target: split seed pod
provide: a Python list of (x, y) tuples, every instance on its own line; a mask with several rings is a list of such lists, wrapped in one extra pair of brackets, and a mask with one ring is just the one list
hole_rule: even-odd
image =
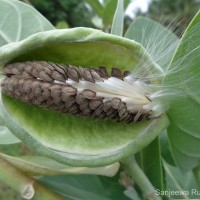
[[(67, 79), (80, 85), (80, 81), (93, 84), (106, 82), (111, 76), (123, 82), (124, 77), (129, 73), (124, 71), (130, 71), (144, 59), (155, 70), (159, 70), (156, 65), (141, 46), (133, 41), (101, 32), (101, 31), (85, 28), (77, 28), (66, 30), (55, 30), (36, 34), (20, 42), (9, 44), (0, 48), (0, 64), (4, 66), (4, 73), (9, 77), (2, 82), (2, 88), (7, 95), (2, 94), (1, 101), (4, 117), (8, 120), (7, 124), (14, 134), (36, 151), (61, 162), (71, 165), (78, 166), (97, 166), (109, 164), (117, 161), (129, 155), (137, 152), (153, 140), (162, 129), (166, 127), (167, 121), (165, 116), (146, 120), (150, 114), (150, 109), (146, 112), (133, 103), (130, 111), (129, 103), (115, 95), (109, 98), (99, 94), (99, 90), (95, 91), (91, 88), (83, 88), (80, 92), (80, 87), (76, 87), (72, 84), (65, 84)], [(132, 92), (131, 85), (125, 93)], [(23, 103), (31, 100), (31, 104)], [(45, 81), (41, 85), (41, 79)], [(25, 90), (27, 95), (22, 94)], [(145, 95), (144, 99), (149, 102)]]

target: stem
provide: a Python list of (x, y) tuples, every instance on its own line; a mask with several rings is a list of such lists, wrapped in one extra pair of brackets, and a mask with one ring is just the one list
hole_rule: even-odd
[(39, 184), (33, 179), (32, 178), (27, 176), (22, 172), (15, 168), (6, 161), (0, 156), (0, 181), (4, 182), (7, 185), (16, 191), (21, 194), (21, 196), (25, 199), (32, 199), (32, 198), (36, 200), (47, 200), (45, 199), (52, 200), (60, 200), (64, 199), (62, 198), (56, 194), (48, 190), (43, 186)]
[(137, 163), (134, 157), (132, 156), (133, 157), (129, 157), (122, 161), (123, 164), (128, 173), (132, 176), (133, 181), (138, 185), (147, 199), (152, 200), (161, 200), (160, 196), (156, 194), (156, 193), (155, 189), (146, 176)]

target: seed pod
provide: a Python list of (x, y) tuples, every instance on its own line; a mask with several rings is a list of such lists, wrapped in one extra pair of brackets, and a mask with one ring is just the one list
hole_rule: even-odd
[[(17, 126), (19, 123), (28, 134), (23, 135), (24, 141), (33, 148), (38, 151), (45, 146), (47, 156), (73, 166), (92, 166), (107, 165), (117, 161), (130, 154), (127, 152), (136, 153), (135, 146), (142, 148), (144, 141), (140, 139), (145, 137), (145, 144), (148, 144), (146, 138), (154, 138), (161, 129), (161, 128), (156, 129), (152, 128), (157, 120), (153, 120), (154, 124), (145, 120), (144, 122), (127, 125), (125, 121), (118, 123), (106, 118), (106, 114), (102, 108), (106, 101), (110, 101), (114, 98), (120, 98), (121, 102), (125, 103), (128, 112), (132, 105), (129, 105), (129, 96), (125, 98), (124, 93), (128, 94), (123, 87), (123, 80), (118, 78), (113, 79), (110, 73), (112, 66), (119, 66), (121, 70), (132, 70), (132, 66), (136, 66), (140, 63), (141, 57), (145, 58), (149, 66), (153, 65), (151, 59), (146, 59), (148, 55), (141, 46), (133, 41), (118, 37), (95, 30), (82, 28), (75, 29), (43, 32), (29, 37), (18, 44), (6, 49), (3, 47), (0, 50), (1, 64), (10, 63), (14, 66), (16, 62), (32, 58), (36, 60), (42, 59), (59, 63), (51, 66), (46, 60), (39, 63), (44, 67), (43, 71), (54, 80), (42, 80), (38, 77), (34, 77), (30, 72), (23, 71), (22, 76), (25, 85), (28, 80), (36, 79), (42, 82), (41, 86), (42, 90), (41, 97), (47, 97), (50, 99), (41, 102), (42, 109), (37, 106), (20, 103), (24, 99), (27, 103), (31, 103), (27, 93), (32, 93), (32, 89), (20, 97), (18, 101), (3, 94), (3, 102), (7, 112), (14, 118)], [(69, 104), (66, 97), (65, 108), (60, 110), (60, 104), (56, 105), (53, 101), (50, 87), (56, 84), (62, 86), (69, 85), (76, 89), (76, 94), (69, 96), (73, 96), (75, 100), (77, 95), (86, 89), (93, 90), (96, 94), (96, 98), (102, 98), (102, 104), (98, 108), (94, 110), (89, 107), (92, 111), (91, 118), (85, 117), (80, 109), (80, 103), (77, 109), (73, 110), (69, 107), (71, 112), (70, 114), (67, 107)], [(80, 73), (79, 66), (87, 68), (93, 78), (89, 80), (80, 77), (79, 82), (69, 79), (67, 68), (73, 64)], [(54, 70), (58, 71), (55, 66), (60, 66), (62, 62), (65, 66), (65, 81), (55, 80), (49, 72)], [(154, 136), (145, 133), (150, 126)], [(107, 74), (102, 70), (97, 68), (102, 65), (106, 68)], [(8, 87), (4, 85), (1, 89), (6, 93)], [(90, 66), (94, 68), (97, 76), (95, 76)], [(118, 90), (118, 82), (122, 89)], [(93, 120), (93, 113), (97, 114)], [(35, 103), (41, 100), (36, 98)], [(162, 124), (162, 119), (157, 121)], [(26, 81), (24, 75), (29, 78)], [(18, 89), (22, 86), (18, 83)], [(125, 144), (133, 144), (128, 147)], [(60, 97), (63, 101), (62, 93)], [(1, 51), (6, 50), (5, 54)], [(51, 110), (57, 110), (57, 113)], [(96, 81), (93, 84), (92, 80)], [(139, 126), (139, 132), (137, 131)]]

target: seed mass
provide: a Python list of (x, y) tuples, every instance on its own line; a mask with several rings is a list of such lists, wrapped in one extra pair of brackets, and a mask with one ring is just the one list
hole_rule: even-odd
[(152, 114), (151, 100), (144, 86), (147, 84), (137, 78), (130, 80), (131, 73), (127, 71), (123, 72), (118, 68), (112, 68), (111, 73), (109, 73), (105, 67), (93, 68), (85, 68), (68, 65), (56, 64), (51, 62), (41, 61), (26, 62), (16, 63), (6, 65), (3, 69), (3, 74), (7, 77), (1, 82), (2, 92), (7, 95), (15, 98), (23, 102), (69, 114), (80, 116), (86, 116), (98, 119), (110, 119), (119, 122), (130, 123), (151, 118)]

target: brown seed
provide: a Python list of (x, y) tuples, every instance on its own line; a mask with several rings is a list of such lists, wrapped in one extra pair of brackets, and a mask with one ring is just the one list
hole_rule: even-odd
[(57, 104), (58, 108), (59, 111), (63, 112), (63, 110), (65, 107), (65, 103), (63, 102), (59, 102), (61, 103)]
[(46, 74), (51, 75), (52, 71), (53, 70), (49, 69), (49, 67), (45, 65), (43, 65), (43, 69)]
[(26, 73), (31, 74), (32, 68), (32, 66), (27, 63), (26, 67), (24, 68), (25, 70), (25, 72), (28, 72)]
[(120, 102), (118, 109), (119, 114), (120, 118), (127, 110), (126, 105), (124, 102)]
[(89, 104), (89, 107), (93, 110), (97, 109), (97, 108), (103, 104), (103, 100), (101, 99), (92, 99)]
[(134, 122), (135, 122), (134, 119), (134, 115), (129, 115), (131, 116), (127, 119), (126, 120), (127, 124)]
[[(80, 110), (84, 110), (85, 108), (89, 108), (89, 100), (85, 99), (85, 101), (80, 104), (79, 105)], [(91, 110), (91, 109), (90, 108), (90, 110)]]
[(20, 99), (23, 101), (21, 102), (29, 102), (29, 100), (28, 95), (23, 94)]
[(111, 75), (111, 76), (121, 79), (125, 78), (124, 77), (124, 76), (120, 69), (116, 68), (112, 68)]
[(74, 95), (69, 93), (63, 92), (63, 90), (60, 91), (62, 91), (61, 95), (61, 97), (62, 101), (66, 102), (69, 98), (74, 100), (75, 102), (76, 95)]
[(26, 80), (24, 85), (23, 86), (23, 90), (25, 93), (29, 93), (31, 91), (32, 85), (33, 80), (31, 79), (27, 79), (29, 80)]
[(52, 62), (48, 62), (48, 64), (52, 66), (53, 68), (52, 72), (54, 70), (58, 72), (63, 75), (66, 75), (66, 69), (65, 71), (66, 67), (67, 66), (63, 67), (62, 65), (53, 63)]
[(105, 112), (103, 110), (103, 105), (100, 106), (100, 107), (96, 109), (92, 115), (92, 117), (98, 117), (101, 113)]
[(98, 120), (103, 119), (107, 119), (106, 113), (104, 112), (102, 112), (97, 116), (96, 117)]
[(104, 79), (105, 78), (109, 78), (110, 76), (108, 73), (107, 69), (105, 67), (101, 66), (101, 68), (100, 66), (98, 72), (100, 72)]
[[(43, 80), (44, 81), (53, 82), (53, 79), (44, 71), (40, 71), (39, 74), (35, 75), (35, 77), (37, 77)], [(34, 71), (35, 71), (35, 70), (34, 69)]]
[(78, 93), (76, 97), (76, 102), (79, 104), (83, 103), (86, 99), (87, 101), (87, 99), (82, 93)]
[(50, 84), (52, 85), (48, 88), (52, 91), (51, 92), (55, 90), (60, 89), (58, 90), (62, 89), (62, 86), (58, 84)]
[(111, 114), (115, 111), (117, 111), (113, 108), (109, 108), (111, 109), (107, 110), (106, 114), (107, 116)]
[(45, 101), (46, 100), (51, 96), (51, 93), (49, 89), (45, 89), (44, 91), (43, 89), (42, 96)]
[(40, 105), (41, 103), (39, 98), (35, 98), (32, 100), (32, 104), (36, 105)]
[(82, 111), (82, 115), (85, 116), (90, 116), (91, 114), (91, 109), (89, 107), (85, 107)]
[(2, 80), (1, 85), (2, 86), (3, 86), (7, 85), (10, 81), (9, 82), (10, 78), (6, 78)]
[(19, 91), (23, 92), (23, 86), (25, 81), (23, 80), (25, 79), (19, 79), (18, 83), (18, 87)]
[[(48, 68), (51, 72), (56, 68), (50, 64), (53, 64), (51, 62), (41, 61), (40, 61), (42, 65), (46, 68)], [(50, 74), (51, 74), (51, 73), (50, 72)]]
[(106, 116), (110, 119), (111, 119), (115, 118), (118, 114), (118, 112), (119, 111), (115, 110), (110, 114)]
[(54, 105), (53, 99), (51, 98), (50, 97), (47, 101), (47, 102), (46, 106), (48, 107), (52, 107), (50, 106)]
[(40, 73), (36, 68), (32, 68), (31, 72), (31, 76), (32, 75), (37, 78), (38, 76), (40, 79), (39, 74)]
[(37, 97), (38, 99), (41, 103), (46, 100), (43, 95), (41, 95)]
[(63, 75), (56, 71), (53, 71), (51, 77), (55, 80), (56, 80), (60, 81), (65, 82), (65, 77), (64, 79)]
[(109, 100), (105, 102), (104, 103), (103, 108), (104, 112), (107, 112), (112, 106), (112, 104), (110, 100)]
[(82, 91), (82, 93), (86, 98), (90, 99), (94, 99), (96, 96), (96, 92), (93, 91), (88, 89), (86, 89)]
[(77, 94), (77, 89), (72, 86), (68, 85), (67, 85), (63, 87), (62, 87), (61, 91), (62, 89), (62, 93), (65, 93), (69, 95), (73, 95)]
[(33, 93), (32, 91), (28, 93), (28, 97), (30, 101), (31, 100), (35, 97), (34, 91)]
[(141, 121), (147, 118), (148, 114), (149, 113), (144, 113), (146, 114), (141, 114), (139, 118), (138, 117), (138, 121)]
[(51, 91), (51, 96), (54, 100), (55, 97), (56, 99), (59, 98), (61, 102), (61, 90), (60, 89), (56, 89)]
[(127, 110), (120, 118), (119, 120), (121, 121), (125, 121), (125, 119), (126, 119), (129, 114), (130, 116), (130, 114)]
[(100, 75), (99, 75), (95, 69), (91, 69), (91, 71), (90, 71), (92, 76), (95, 81), (97, 81), (102, 82), (103, 80)]
[(47, 90), (48, 89), (49, 91), (52, 84), (47, 82), (41, 82), (41, 86), (42, 90)]
[(17, 88), (18, 83), (18, 79), (13, 77), (14, 78), (10, 78), (10, 84), (13, 85), (14, 88)]
[(73, 104), (73, 105), (69, 107), (68, 111), (70, 112), (68, 113), (74, 113), (75, 111), (75, 114), (78, 110), (79, 112), (79, 109), (78, 104)]
[(40, 81), (34, 80), (33, 79), (32, 86), (33, 88), (38, 87), (40, 87)]
[(74, 67), (71, 66), (67, 68), (67, 74), (69, 78), (77, 82), (79, 82), (80, 76), (78, 70)]
[(84, 69), (83, 68), (79, 66), (78, 69), (79, 75), (80, 73), (80, 78), (83, 78), (84, 74)]
[(58, 105), (57, 105), (55, 103), (51, 104), (52, 105), (48, 108), (50, 108), (57, 111), (59, 110)]
[(75, 102), (67, 100), (69, 101), (65, 102), (65, 108), (68, 109), (73, 105), (76, 104)]
[(42, 91), (41, 87), (35, 87), (37, 88), (33, 88), (33, 92), (34, 92), (36, 96), (41, 96)]
[(121, 99), (119, 98), (114, 98), (111, 100), (112, 106), (114, 109), (118, 109), (119, 105), (121, 101)]
[(89, 69), (84, 69), (83, 74), (83, 78), (88, 81), (94, 83), (95, 83), (95, 81), (92, 75), (91, 74)]
[(58, 105), (62, 102), (61, 101), (60, 97), (55, 97), (54, 96), (53, 101), (56, 105)]
[(33, 78), (33, 76), (25, 71), (24, 70), (21, 76), (21, 77), (26, 78)]
[(43, 67), (42, 63), (37, 61), (37, 62), (32, 63), (34, 62), (31, 63), (32, 67), (37, 69), (38, 72), (44, 70), (44, 65)]
[(17, 98), (21, 97), (21, 92), (17, 89), (15, 89), (14, 92), (15, 97)]
[(130, 75), (132, 73), (129, 71), (124, 71), (123, 76), (126, 77)]
[(21, 73), (18, 69), (17, 67), (14, 67), (10, 69), (10, 74), (15, 74), (13, 75), (21, 74)]

